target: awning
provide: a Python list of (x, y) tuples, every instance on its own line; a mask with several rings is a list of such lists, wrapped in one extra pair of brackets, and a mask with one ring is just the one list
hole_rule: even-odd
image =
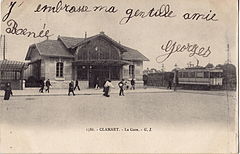
[(0, 63), (0, 71), (19, 71), (19, 72), (25, 69), (27, 69), (27, 67), (28, 67), (26, 63), (17, 61), (3, 60), (1, 60)]
[(80, 60), (72, 62), (74, 66), (75, 65), (109, 65), (116, 66), (128, 64), (133, 64), (132, 62), (123, 60)]

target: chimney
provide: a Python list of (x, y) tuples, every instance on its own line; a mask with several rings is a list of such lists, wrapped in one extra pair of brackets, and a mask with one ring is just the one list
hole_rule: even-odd
[(87, 32), (85, 32), (85, 40), (87, 37)]
[(102, 31), (99, 33), (102, 35), (104, 35), (104, 32)]

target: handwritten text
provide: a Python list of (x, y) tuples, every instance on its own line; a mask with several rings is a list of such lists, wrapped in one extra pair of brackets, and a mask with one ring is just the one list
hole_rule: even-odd
[(157, 57), (156, 60), (159, 63), (161, 63), (167, 60), (172, 54), (177, 53), (181, 53), (185, 51), (190, 52), (189, 57), (196, 55), (203, 57), (207, 57), (211, 54), (210, 47), (211, 46), (205, 47), (201, 47), (197, 44), (192, 44), (188, 43), (185, 45), (177, 44), (177, 42), (173, 42), (172, 40), (169, 40), (166, 45), (162, 45), (161, 48), (165, 53)]
[(151, 9), (147, 12), (142, 11), (138, 9), (135, 11), (132, 9), (127, 9), (126, 12), (127, 17), (123, 17), (120, 21), (119, 23), (121, 24), (125, 24), (129, 22), (129, 20), (135, 17), (139, 17), (143, 18), (150, 17), (161, 17), (170, 18), (175, 17), (174, 12), (170, 9), (170, 5), (168, 4), (165, 4), (161, 5), (159, 9), (151, 8), (153, 9)]

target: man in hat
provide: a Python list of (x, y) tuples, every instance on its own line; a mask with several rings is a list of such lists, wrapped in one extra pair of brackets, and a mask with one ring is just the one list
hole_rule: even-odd
[(75, 96), (74, 91), (74, 82), (72, 80), (69, 84), (69, 87), (68, 96), (70, 96), (71, 91), (74, 97)]
[(121, 79), (123, 80), (119, 82), (118, 85), (120, 89), (119, 96), (124, 96), (124, 79)]

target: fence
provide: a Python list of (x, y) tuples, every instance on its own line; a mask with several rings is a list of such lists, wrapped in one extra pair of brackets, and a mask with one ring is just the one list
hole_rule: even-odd
[(174, 75), (172, 72), (162, 72), (160, 73), (151, 73), (147, 75), (148, 80), (147, 84), (148, 86), (163, 87), (167, 87), (170, 80), (172, 83)]

